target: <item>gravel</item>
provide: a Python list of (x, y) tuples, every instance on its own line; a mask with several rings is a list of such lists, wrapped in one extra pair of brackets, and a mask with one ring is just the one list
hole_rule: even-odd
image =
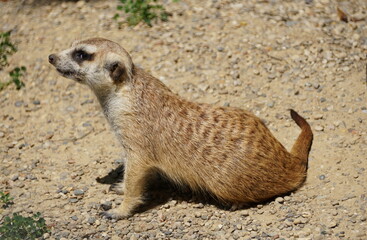
[[(0, 71), (0, 79), (8, 79), (8, 72), (17, 66), (27, 66), (27, 73), (24, 79), (26, 87), (18, 91), (11, 85), (0, 92), (0, 191), (8, 191), (15, 203), (1, 212), (4, 217), (18, 211), (21, 215), (42, 212), (51, 231), (44, 239), (321, 239), (367, 239), (366, 211), (367, 207), (366, 165), (367, 147), (366, 63), (367, 47), (367, 2), (362, 0), (342, 1), (323, 0), (297, 1), (262, 1), (250, 0), (245, 3), (230, 1), (168, 1), (165, 5), (172, 14), (168, 22), (154, 24), (152, 28), (141, 25), (135, 27), (119, 26), (112, 18), (116, 11), (117, 1), (60, 1), (31, 0), (27, 1), (0, 1), (1, 31), (12, 30), (11, 39), (16, 43), (18, 51), (9, 58), (9, 66)], [(109, 190), (111, 182), (123, 172), (116, 167), (126, 162), (122, 151), (90, 90), (85, 87), (59, 76), (47, 62), (47, 55), (67, 47), (76, 39), (96, 36), (105, 37), (121, 43), (132, 55), (134, 63), (151, 72), (175, 92), (190, 100), (247, 109), (264, 119), (275, 136), (290, 150), (300, 131), (290, 118), (287, 109), (295, 109), (309, 121), (314, 131), (314, 140), (309, 160), (307, 182), (297, 191), (259, 205), (248, 206), (236, 211), (230, 211), (206, 199), (184, 190), (178, 191), (164, 183), (157, 184), (147, 194), (147, 201), (152, 204), (128, 219), (115, 222), (100, 217), (99, 213), (118, 206), (124, 197)], [(338, 6), (350, 17), (348, 23), (339, 20), (336, 10)]]

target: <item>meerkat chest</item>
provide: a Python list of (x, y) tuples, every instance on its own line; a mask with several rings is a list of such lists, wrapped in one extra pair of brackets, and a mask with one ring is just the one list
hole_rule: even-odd
[(113, 131), (121, 142), (124, 142), (129, 132), (129, 127), (131, 127), (131, 120), (133, 113), (131, 101), (128, 95), (121, 91), (116, 93), (110, 94), (106, 100), (102, 105), (103, 110), (104, 114), (108, 121)]

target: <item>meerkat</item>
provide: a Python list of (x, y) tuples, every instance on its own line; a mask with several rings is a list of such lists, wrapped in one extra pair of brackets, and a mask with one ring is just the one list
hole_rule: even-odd
[(143, 203), (143, 195), (149, 175), (155, 171), (163, 172), (174, 183), (187, 185), (194, 191), (204, 191), (209, 193), (221, 202), (238, 205), (264, 201), (296, 190), (303, 184), (306, 178), (309, 152), (312, 144), (313, 134), (310, 126), (307, 121), (294, 111), (290, 110), (292, 118), (302, 130), (290, 152), (276, 139), (261, 120), (251, 113), (241, 109), (229, 107), (220, 107), (208, 104), (190, 102), (175, 94), (159, 80), (134, 64), (128, 52), (118, 44), (110, 40), (99, 38), (93, 38), (74, 42), (70, 48), (59, 53), (49, 55), (49, 61), (62, 76), (86, 85), (94, 92), (112, 129), (128, 156), (125, 165), (124, 180), (120, 188), (124, 194), (122, 203), (119, 207), (103, 213), (107, 218), (120, 219), (130, 217), (139, 205)]

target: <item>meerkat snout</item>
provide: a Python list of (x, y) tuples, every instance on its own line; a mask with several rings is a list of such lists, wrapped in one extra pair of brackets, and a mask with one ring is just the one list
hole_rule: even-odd
[(51, 54), (51, 56), (50, 54), (48, 58), (49, 62), (50, 63), (53, 65), (55, 64), (56, 58), (57, 58), (55, 54)]
[(125, 196), (119, 207), (104, 213), (107, 217), (117, 219), (129, 217), (143, 201), (143, 195), (151, 172), (159, 171), (176, 183), (188, 185), (193, 191), (206, 191), (221, 202), (236, 205), (264, 201), (293, 191), (300, 187), (306, 179), (308, 156), (312, 143), (313, 136), (311, 128), (305, 119), (291, 109), (291, 117), (302, 130), (290, 151), (286, 150), (260, 119), (251, 113), (238, 108), (222, 107), (188, 101), (175, 94), (159, 80), (133, 64), (130, 55), (118, 44), (106, 39), (95, 38), (73, 43), (71, 48), (49, 56), (49, 61), (63, 76), (88, 85), (96, 95), (107, 119), (126, 153), (127, 159), (125, 165), (124, 180), (118, 188)]

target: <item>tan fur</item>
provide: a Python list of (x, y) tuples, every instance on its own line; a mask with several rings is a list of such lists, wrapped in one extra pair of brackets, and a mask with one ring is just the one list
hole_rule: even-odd
[[(196, 191), (203, 190), (212, 194), (220, 200), (226, 203), (238, 204), (262, 201), (295, 190), (306, 180), (307, 159), (312, 140), (312, 131), (307, 122), (292, 110), (292, 117), (303, 130), (290, 153), (275, 138), (260, 119), (248, 112), (237, 108), (223, 107), (190, 102), (174, 94), (160, 81), (132, 63), (130, 56), (118, 44), (105, 39), (87, 39), (73, 44), (71, 50), (81, 45), (95, 46), (97, 50), (93, 59), (82, 63), (80, 69), (89, 69), (84, 78), (79, 74), (79, 82), (87, 84), (94, 91), (113, 130), (127, 153), (124, 182), (122, 188), (124, 199), (120, 207), (107, 213), (106, 216), (118, 219), (131, 215), (136, 207), (142, 203), (142, 197), (147, 177), (152, 170), (160, 170), (178, 184), (186, 184)], [(102, 68), (117, 59), (128, 74), (122, 75), (120, 81), (112, 81), (108, 71)], [(64, 64), (73, 59), (54, 54), (51, 63), (57, 67)], [(111, 52), (115, 55), (115, 59), (108, 59)], [(93, 75), (93, 72), (105, 72)]]

